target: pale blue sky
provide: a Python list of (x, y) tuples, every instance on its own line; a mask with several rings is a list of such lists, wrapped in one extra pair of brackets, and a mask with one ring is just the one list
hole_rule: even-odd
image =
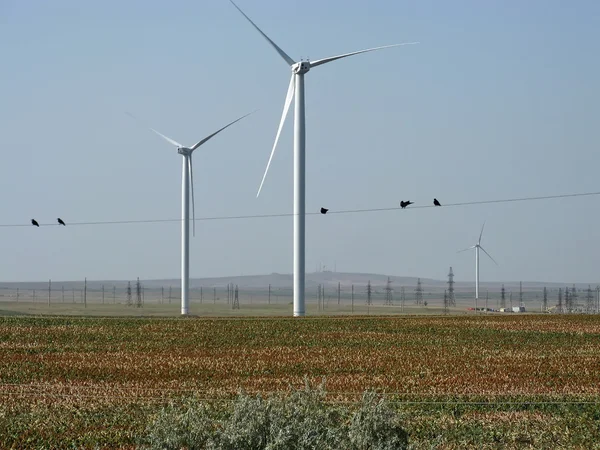
[[(428, 205), (435, 196), (443, 203), (599, 191), (600, 93), (600, 1), (533, 1), (238, 0), (238, 5), (293, 58), (319, 58), (389, 43), (418, 41), (422, 43), (358, 56), (313, 69), (306, 77), (307, 119), (307, 211), (390, 207), (405, 199)], [(255, 197), (280, 117), (290, 73), (284, 62), (227, 0), (177, 1), (0, 0), (0, 145), (0, 224), (27, 223), (34, 217), (45, 224), (60, 216), (72, 222), (180, 217), (181, 158), (173, 148), (123, 114), (126, 109), (178, 141), (189, 145), (240, 115), (260, 107), (260, 111), (228, 129), (194, 155), (197, 217), (292, 212), (292, 122), (290, 114), (260, 199)], [(488, 220), (482, 244), (501, 265), (482, 260), (482, 281), (530, 280), (576, 282), (600, 282), (600, 197), (585, 197), (563, 200), (307, 217), (307, 271), (313, 271), (319, 260), (342, 271), (380, 272), (395, 275), (445, 278), (451, 264), (459, 281), (473, 279), (474, 254), (455, 252), (475, 243), (483, 220)], [(180, 272), (180, 224), (0, 228), (0, 281), (178, 277)], [(292, 218), (197, 222), (191, 250), (192, 277), (292, 272)]]

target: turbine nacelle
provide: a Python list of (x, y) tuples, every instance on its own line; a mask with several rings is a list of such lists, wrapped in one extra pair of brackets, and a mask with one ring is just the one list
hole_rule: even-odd
[(180, 154), (184, 156), (188, 156), (191, 155), (192, 151), (190, 148), (184, 147), (178, 147), (177, 150), (178, 154)]
[(301, 61), (296, 63), (291, 66), (292, 72), (293, 73), (298, 75), (302, 75), (306, 73), (310, 70), (311, 66), (310, 62), (306, 61)]

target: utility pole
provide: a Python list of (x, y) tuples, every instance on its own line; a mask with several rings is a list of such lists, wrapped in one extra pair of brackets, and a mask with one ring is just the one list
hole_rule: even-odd
[(452, 267), (451, 266), (449, 271), (448, 278), (448, 297), (449, 305), (454, 306), (452, 307), (456, 306), (455, 294), (454, 287), (454, 279), (453, 281), (454, 276)]
[(501, 300), (500, 307), (503, 309), (507, 308), (506, 307), (506, 293), (505, 289), (504, 284), (502, 284), (501, 293)]
[(64, 291), (64, 285), (61, 286), (62, 296), (62, 302), (63, 304), (65, 300)]
[(168, 301), (169, 299), (169, 304), (171, 304), (172, 296), (172, 286), (169, 286), (169, 296)]
[(548, 308), (548, 298), (547, 289), (545, 286), (543, 289), (542, 312), (546, 312)]
[(509, 296), (510, 306), (510, 310), (512, 313), (513, 309), (512, 292), (513, 291), (510, 291)]
[(130, 281), (128, 281), (127, 292), (127, 306), (131, 306), (132, 304), (132, 296), (131, 285)]
[(87, 278), (84, 278), (84, 308), (87, 308)]
[(369, 279), (367, 286), (367, 304), (369, 307), (372, 303), (371, 297), (372, 293), (372, 288), (370, 280)]
[(589, 284), (588, 287), (586, 298), (586, 312), (589, 314), (593, 313), (594, 309), (594, 298), (591, 287)]
[(113, 304), (116, 304), (116, 286), (113, 285)]
[(49, 280), (48, 287), (48, 306), (50, 306), (51, 300), (51, 280)]
[(341, 295), (341, 282), (338, 282), (338, 297), (337, 302), (338, 306), (340, 305)]
[(351, 312), (354, 313), (354, 286), (352, 283), (351, 288)]
[(271, 302), (271, 284), (269, 284), (268, 287), (268, 303), (270, 306)]

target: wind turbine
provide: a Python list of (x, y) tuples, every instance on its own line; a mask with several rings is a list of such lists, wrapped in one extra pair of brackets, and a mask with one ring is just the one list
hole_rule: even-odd
[[(233, 121), (189, 147), (183, 145), (152, 128), (147, 127), (152, 131), (177, 148), (177, 152), (183, 156), (182, 175), (182, 220), (181, 253), (182, 257), (181, 264), (181, 314), (185, 315), (189, 314), (189, 194), (191, 185), (192, 208), (193, 216), (193, 232), (195, 237), (195, 208), (193, 182), (192, 155), (195, 150), (219, 133), (240, 120), (255, 112), (255, 110)], [(137, 120), (131, 113), (126, 114)]]
[(294, 316), (305, 316), (305, 310), (305, 108), (304, 75), (313, 68), (346, 57), (391, 47), (419, 43), (415, 42), (396, 44), (362, 50), (321, 59), (314, 61), (295, 61), (270, 39), (234, 2), (230, 0), (233, 5), (254, 27), (270, 44), (284, 61), (291, 67), (292, 74), (284, 104), (283, 112), (269, 159), (256, 196), (259, 196), (272, 160), (285, 119), (292, 101), (295, 96), (294, 127), (294, 242), (293, 246), (294, 258), (293, 270)]
[(479, 292), (479, 250), (481, 249), (497, 266), (498, 264), (491, 256), (481, 245), (481, 240), (485, 224), (484, 221), (478, 241), (475, 245), (460, 251), (458, 253), (466, 251), (472, 249), (476, 250), (475, 254), (476, 276), (476, 282), (475, 289), (476, 287), (475, 298), (475, 311), (477, 314), (477, 308)]

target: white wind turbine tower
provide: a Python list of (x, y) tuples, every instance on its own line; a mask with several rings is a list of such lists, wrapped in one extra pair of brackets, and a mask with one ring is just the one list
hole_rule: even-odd
[(305, 109), (304, 76), (310, 69), (342, 58), (385, 48), (419, 43), (415, 42), (396, 44), (362, 50), (317, 60), (312, 62), (304, 61), (296, 62), (269, 38), (234, 2), (229, 0), (270, 44), (290, 67), (292, 74), (285, 101), (283, 112), (273, 146), (257, 195), (259, 196), (273, 157), (292, 99), (295, 97), (294, 128), (294, 242), (293, 246), (294, 258), (293, 270), (294, 316), (305, 316), (305, 310)]
[(485, 224), (484, 221), (478, 241), (475, 245), (460, 251), (458, 253), (466, 251), (472, 249), (476, 249), (475, 255), (476, 277), (476, 281), (475, 290), (476, 288), (475, 297), (475, 313), (477, 313), (478, 300), (479, 294), (479, 252), (480, 248), (497, 266), (498, 264), (491, 256), (481, 245), (481, 240)]
[[(240, 120), (255, 112), (254, 111), (237, 119), (199, 141), (191, 147), (187, 147), (164, 135), (154, 129), (149, 127), (152, 131), (171, 144), (177, 147), (177, 152), (183, 156), (182, 175), (182, 210), (181, 261), (181, 314), (185, 315), (189, 314), (189, 195), (191, 186), (192, 207), (193, 215), (193, 231), (195, 237), (195, 211), (193, 181), (192, 155), (195, 150), (219, 133)], [(135, 119), (133, 115), (126, 113), (130, 116)]]

